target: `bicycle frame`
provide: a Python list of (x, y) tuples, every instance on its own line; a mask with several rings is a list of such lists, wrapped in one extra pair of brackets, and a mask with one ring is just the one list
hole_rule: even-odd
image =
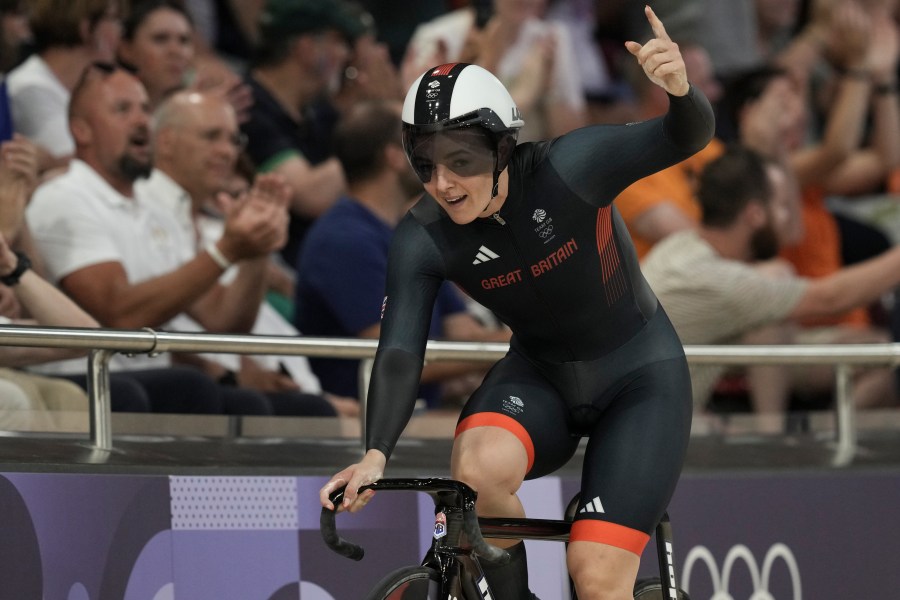
[[(360, 488), (359, 493), (369, 489), (379, 491), (411, 491), (429, 494), (435, 503), (436, 524), (431, 546), (421, 564), (434, 569), (440, 576), (439, 598), (456, 597), (486, 597), (485, 592), (489, 591), (477, 557), (493, 562), (503, 563), (509, 560), (508, 552), (485, 542), (484, 537), (499, 539), (525, 539), (568, 542), (577, 496), (566, 511), (567, 520), (502, 518), (477, 517), (475, 511), (476, 492), (462, 482), (441, 478), (382, 479)], [(656, 529), (656, 545), (661, 583), (666, 592), (663, 596), (673, 599), (677, 598), (677, 584), (673, 558), (671, 524), (665, 513)], [(334, 552), (355, 560), (361, 560), (365, 553), (360, 546), (343, 539), (337, 534), (335, 522), (336, 512), (323, 508), (320, 519), (320, 528), (325, 542)], [(330, 500), (336, 507), (343, 498), (345, 487), (331, 493)], [(461, 546), (464, 535), (467, 546)]]

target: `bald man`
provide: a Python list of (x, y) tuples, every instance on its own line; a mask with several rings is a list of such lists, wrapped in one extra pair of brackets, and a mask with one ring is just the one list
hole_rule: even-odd
[[(178, 221), (135, 191), (135, 181), (150, 174), (152, 161), (148, 96), (142, 84), (132, 73), (114, 66), (93, 65), (88, 67), (73, 91), (69, 112), (70, 129), (76, 144), (76, 155), (67, 173), (45, 183), (35, 193), (25, 215), (51, 278), (103, 326), (133, 329), (145, 327), (162, 328), (179, 313), (189, 314), (210, 331), (247, 331), (258, 307), (238, 301), (241, 291), (217, 284), (224, 269), (233, 262), (265, 256), (284, 244), (286, 223), (283, 204), (253, 197), (231, 215), (228, 231), (213, 245), (192, 257), (184, 254)], [(132, 396), (140, 396), (149, 409), (160, 412), (229, 412), (239, 414), (272, 414), (271, 404), (261, 395), (234, 393), (193, 368), (172, 369), (169, 354), (154, 356), (114, 357), (111, 368), (130, 377)], [(84, 360), (76, 364), (57, 367), (56, 372), (84, 373)], [(118, 400), (113, 388), (113, 403)]]
[[(235, 199), (225, 192), (230, 186), (244, 141), (233, 108), (221, 94), (184, 91), (174, 94), (159, 107), (153, 118), (153, 145), (156, 153), (154, 170), (149, 179), (139, 185), (147, 198), (177, 218), (188, 242), (184, 250), (189, 257), (202, 253), (228, 230)], [(240, 357), (217, 354), (204, 357), (182, 357), (217, 379), (264, 392), (272, 403), (276, 414), (306, 416), (358, 413), (357, 401), (323, 394), (320, 384), (303, 357)], [(223, 277), (229, 286), (243, 290), (236, 300), (260, 309), (250, 331), (262, 334), (297, 335), (297, 331), (263, 300), (267, 286), (268, 256), (258, 256), (239, 263)], [(289, 191), (281, 175), (268, 174), (258, 176), (250, 189), (251, 196), (274, 190), (280, 190), (283, 209), (282, 218), (287, 219)], [(181, 315), (170, 324), (174, 329), (189, 330), (199, 329), (198, 325)], [(210, 213), (224, 210), (223, 219)]]

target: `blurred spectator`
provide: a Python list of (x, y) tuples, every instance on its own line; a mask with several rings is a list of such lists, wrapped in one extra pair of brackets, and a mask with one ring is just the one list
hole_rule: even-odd
[(131, 10), (124, 22), (123, 36), (118, 52), (119, 61), (135, 69), (136, 74), (145, 86), (152, 107), (157, 107), (166, 96), (186, 86), (189, 70), (192, 66), (194, 57), (192, 21), (180, 0), (139, 0), (132, 4)]
[(622, 19), (625, 15), (624, 5), (616, 6), (617, 2), (598, 3), (594, 0), (550, 0), (545, 16), (548, 20), (561, 22), (569, 32), (579, 73), (591, 123), (619, 123), (634, 120), (632, 93), (626, 80), (621, 74), (621, 65), (632, 65), (634, 60), (626, 60), (630, 55), (625, 48), (624, 41), (632, 38), (618, 25), (616, 34), (620, 39), (611, 39), (600, 33), (598, 19)]
[(120, 61), (134, 70), (148, 91), (152, 107), (156, 108), (165, 97), (178, 90), (188, 88), (221, 94), (232, 104), (241, 122), (247, 120), (252, 102), (252, 91), (232, 69), (229, 65), (211, 53), (201, 53), (198, 57), (195, 44), (196, 38), (192, 19), (180, 0), (137, 0), (132, 3), (129, 15), (124, 22), (123, 38), (119, 48), (118, 56)]
[(27, 241), (27, 229), (24, 225), (24, 213), (25, 207), (37, 183), (37, 165), (39, 152), (36, 146), (21, 135), (16, 134), (13, 139), (0, 143), (0, 231), (8, 241), (19, 249), (21, 244)]
[[(719, 121), (734, 123), (732, 138), (784, 167), (788, 185), (801, 193), (802, 203), (798, 221), (790, 227), (792, 233), (781, 240), (782, 256), (788, 258), (800, 277), (826, 277), (844, 266), (876, 255), (891, 246), (884, 235), (849, 218), (836, 218), (827, 208), (825, 201), (827, 194), (845, 192), (867, 180), (869, 185), (886, 175), (900, 137), (897, 133), (897, 99), (887, 94), (873, 95), (872, 91), (878, 84), (851, 74), (839, 80), (822, 139), (809, 140), (807, 124), (811, 116), (803, 95), (806, 88), (794, 77), (795, 71), (763, 66), (736, 78), (730, 83), (720, 112), (724, 117)], [(873, 327), (866, 307), (856, 305), (845, 314), (831, 313), (804, 321), (803, 339), (812, 342), (875, 342), (888, 340), (883, 328)], [(865, 20), (855, 11), (847, 22), (836, 26), (835, 47), (844, 49), (848, 66), (860, 67), (855, 61), (874, 59), (866, 45), (859, 43), (857, 34), (850, 35)], [(884, 41), (877, 43), (883, 52), (872, 64), (886, 81), (893, 81), (887, 73), (897, 68), (887, 27), (883, 27)], [(863, 144), (866, 117), (871, 107), (877, 134), (868, 144)]]
[[(66, 296), (38, 275), (23, 248), (24, 232), (23, 212), (37, 176), (37, 152), (35, 146), (22, 137), (0, 144), (0, 323), (5, 324), (64, 326), (69, 327), (96, 327), (97, 323)], [(86, 411), (87, 401), (84, 392), (73, 383), (62, 379), (43, 377), (17, 368), (85, 354), (81, 351), (49, 348), (0, 346), (0, 428), (15, 429), (28, 425), (45, 427), (53, 424), (53, 411), (69, 410)]]
[(700, 0), (700, 17), (693, 32), (689, 37), (708, 50), (717, 76), (724, 77), (759, 65), (762, 61), (755, 45), (755, 37), (756, 29), (754, 0), (731, 0), (725, 3), (718, 0)]
[(197, 26), (197, 35), (195, 39), (201, 54), (215, 55), (221, 57), (236, 71), (244, 70), (248, 65), (254, 52), (254, 46), (259, 42), (259, 19), (264, 7), (266, 0), (186, 0), (185, 4)]
[(25, 58), (24, 54), (27, 46), (32, 40), (31, 30), (28, 23), (27, 5), (25, 0), (0, 0), (0, 73), (6, 73), (21, 62)]
[(373, 16), (379, 31), (379, 40), (387, 45), (392, 63), (396, 65), (400, 64), (409, 41), (416, 27), (420, 24), (426, 22), (443, 14), (449, 10), (452, 2), (445, 0), (420, 0), (403, 5), (403, 10), (398, 10), (395, 4), (378, 0), (360, 0), (360, 4)]
[[(224, 221), (210, 216), (209, 203), (215, 199), (226, 204), (234, 201), (229, 194), (240, 192), (237, 198), (245, 198), (268, 186), (285, 187), (276, 175), (263, 175), (253, 186), (238, 190), (233, 182), (229, 186), (243, 142), (233, 110), (221, 96), (187, 91), (177, 93), (164, 102), (155, 115), (153, 140), (156, 166), (149, 179), (137, 186), (139, 194), (169, 211), (179, 222), (184, 234), (180, 239), (190, 242), (183, 254), (194, 257), (223, 235)], [(358, 413), (358, 403), (325, 394), (304, 358), (240, 356), (216, 354), (204, 357), (181, 357), (199, 366), (216, 379), (233, 378), (237, 386), (263, 391), (272, 402), (275, 413), (281, 415), (334, 415), (336, 411), (346, 408), (350, 415)], [(251, 279), (251, 285), (240, 284), (244, 291), (241, 302), (257, 302), (259, 307), (251, 332), (261, 334), (298, 335), (297, 331), (281, 318), (263, 299), (268, 282), (269, 256), (261, 255), (227, 272), (228, 286), (235, 286), (240, 278)], [(203, 330), (196, 321), (181, 313), (169, 323), (170, 328), (189, 331)]]
[[(724, 78), (758, 66), (763, 62), (756, 45), (757, 35), (755, 0), (657, 0), (653, 6), (661, 20), (666, 23), (668, 33), (674, 39), (691, 40), (707, 49), (712, 60), (715, 72), (718, 77)], [(647, 25), (644, 21), (639, 24), (646, 29)], [(633, 14), (639, 4), (631, 9)]]
[(475, 63), (492, 72), (507, 86), (527, 124), (519, 134), (519, 142), (550, 139), (587, 124), (586, 104), (578, 64), (568, 30), (560, 24), (541, 19), (547, 0), (493, 0), (493, 13), (484, 24), (478, 22), (478, 12), (472, 6), (457, 10), (418, 27), (408, 47), (401, 70), (406, 88), (429, 67), (452, 62)]
[(390, 58), (387, 46), (378, 40), (378, 30), (373, 16), (357, 2), (346, 2), (348, 15), (359, 23), (359, 33), (352, 42), (351, 52), (340, 87), (330, 102), (340, 112), (344, 112), (356, 103), (367, 100), (395, 100), (402, 101), (405, 93), (401, 81), (399, 71)]
[[(708, 165), (701, 175), (698, 196), (702, 209), (702, 224), (698, 229), (676, 233), (657, 244), (643, 262), (642, 270), (685, 344), (792, 343), (810, 342), (793, 324), (798, 320), (842, 313), (851, 308), (864, 306), (900, 283), (900, 248), (855, 266), (841, 269), (823, 277), (806, 278), (795, 275), (789, 264), (776, 257), (781, 233), (789, 219), (783, 166), (765, 162), (756, 152), (735, 146)], [(792, 392), (819, 392), (833, 388), (832, 369), (761, 366), (748, 368), (752, 404), (756, 412), (783, 414)], [(853, 397), (860, 408), (897, 404), (896, 382), (891, 369), (877, 368), (857, 371)], [(724, 367), (695, 365), (691, 367), (697, 409), (705, 407), (714, 384)], [(842, 343), (838, 334), (829, 339), (819, 338), (820, 343)]]
[[(23, 367), (86, 354), (85, 351), (59, 349), (0, 346), (0, 429), (16, 429), (28, 424), (45, 427), (54, 424), (54, 411), (84, 411), (88, 409), (87, 397), (80, 387), (66, 379), (47, 377), (13, 368)], [(28, 318), (11, 318), (0, 314), (0, 324), (35, 325), (73, 327), (96, 327), (98, 323), (61, 292), (30, 269), (30, 260), (26, 254), (13, 251), (0, 233), (0, 286), (14, 294), (18, 304), (28, 314)], [(15, 390), (20, 394), (18, 399), (12, 394)]]
[(777, 2), (770, 0), (756, 0), (758, 46), (763, 60), (767, 63), (785, 70), (805, 92), (812, 109), (807, 125), (809, 136), (815, 138), (822, 136), (829, 110), (834, 103), (839, 81), (846, 71), (849, 63), (859, 59), (867, 47), (872, 51), (883, 53), (883, 58), (890, 61), (895, 54), (888, 30), (896, 26), (897, 0), (810, 0), (801, 3), (796, 0)]
[(801, 0), (754, 0), (754, 10), (756, 25), (757, 46), (759, 54), (764, 61), (769, 61), (790, 45), (796, 33), (795, 29), (799, 22), (802, 5)]
[[(309, 335), (322, 336), (377, 338), (380, 331), (380, 317), (384, 296), (388, 249), (395, 227), (409, 206), (410, 199), (421, 194), (421, 184), (410, 167), (400, 143), (400, 103), (366, 102), (354, 107), (340, 122), (335, 134), (335, 151), (347, 175), (350, 192), (314, 224), (304, 244), (299, 265), (295, 322), (300, 330)], [(490, 331), (479, 324), (466, 310), (465, 304), (455, 287), (445, 285), (441, 289), (431, 323), (431, 337), (456, 340), (509, 341), (509, 330)], [(358, 360), (312, 358), (310, 362), (325, 388), (349, 396), (358, 397)], [(480, 381), (485, 369), (484, 363), (439, 361), (425, 366), (422, 382), (433, 383), (472, 374)], [(432, 407), (437, 405), (440, 389), (435, 385), (427, 385), (420, 391)]]
[[(807, 125), (812, 117), (806, 103), (786, 103), (770, 93), (780, 87), (782, 95), (797, 92), (798, 86), (776, 69), (760, 69), (740, 77), (729, 88), (726, 105), (733, 122), (741, 119), (740, 115), (752, 111), (765, 111), (771, 120), (787, 120), (781, 135), (742, 129), (741, 136), (745, 143), (765, 156), (782, 161), (789, 166), (803, 193), (803, 236), (799, 243), (786, 245), (782, 255), (790, 260), (800, 275), (812, 277), (828, 275), (843, 266), (870, 257), (886, 249), (891, 244), (883, 234), (846, 217), (836, 216), (829, 211), (825, 199), (834, 194), (851, 195), (872, 191), (881, 187), (900, 160), (900, 107), (897, 102), (896, 77), (899, 45), (896, 24), (892, 19), (874, 19), (854, 1), (841, 2), (832, 20), (832, 54), (844, 73), (837, 81), (821, 138), (809, 142)], [(857, 311), (839, 321), (866, 325), (869, 321), (864, 311)], [(871, 136), (866, 137), (866, 123), (872, 117)], [(825, 324), (834, 324), (836, 319), (827, 319)]]
[(6, 80), (10, 100), (14, 128), (40, 146), (43, 150), (39, 167), (41, 171), (67, 163), (76, 148), (67, 124), (67, 110), (70, 94), (84, 69), (93, 61), (110, 62), (114, 60), (121, 34), (121, 20), (124, 13), (124, 0), (32, 0), (29, 4), (29, 20), (36, 52), (23, 63), (10, 72)]
[(340, 0), (268, 0), (261, 18), (261, 35), (254, 66), (246, 80), (253, 90), (254, 102), (250, 120), (241, 126), (248, 137), (247, 151), (260, 172), (276, 172), (285, 177), (292, 191), (289, 241), (282, 252), (287, 262), (292, 263), (309, 223), (332, 205), (346, 187), (339, 162), (330, 153), (330, 126), (312, 109), (321, 96), (336, 91), (350, 55), (350, 44), (362, 31), (360, 22), (352, 17)]
[[(76, 142), (76, 156), (66, 173), (39, 186), (25, 214), (54, 281), (104, 326), (126, 328), (161, 327), (182, 311), (192, 316), (209, 331), (247, 331), (253, 323), (258, 305), (244, 299), (247, 288), (217, 285), (218, 279), (228, 264), (267, 255), (283, 243), (284, 207), (270, 197), (252, 196), (229, 213), (229, 223), (222, 238), (195, 257), (185, 256), (178, 223), (162, 208), (135, 193), (134, 181), (150, 174), (152, 161), (148, 96), (139, 80), (130, 72), (112, 65), (95, 64), (88, 68), (74, 91), (69, 111), (71, 132)], [(270, 414), (271, 406), (263, 395), (218, 385), (212, 379), (192, 368), (170, 369), (170, 355), (114, 357), (110, 366), (116, 371), (125, 371), (143, 389), (153, 410), (163, 412), (228, 412), (235, 414)]]

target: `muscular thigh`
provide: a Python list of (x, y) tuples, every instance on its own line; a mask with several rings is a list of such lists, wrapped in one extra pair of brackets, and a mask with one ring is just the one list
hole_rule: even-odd
[(479, 427), (490, 426), (499, 427), (512, 433), (522, 445), (528, 457), (527, 473), (526, 478), (531, 479), (550, 473), (565, 464), (573, 456), (578, 444), (578, 437), (570, 434), (566, 404), (551, 384), (535, 370), (533, 366), (513, 350), (492, 368), (482, 384), (470, 398), (463, 410), (456, 431), (457, 435)]
[(640, 554), (651, 532), (666, 509), (680, 474), (689, 439), (692, 407), (690, 381), (686, 362), (682, 357), (645, 365), (629, 375), (592, 427), (586, 451), (582, 477), (582, 494), (572, 538), (609, 544)]

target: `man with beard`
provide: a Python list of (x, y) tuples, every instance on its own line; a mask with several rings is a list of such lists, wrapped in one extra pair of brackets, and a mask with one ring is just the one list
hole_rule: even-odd
[[(348, 179), (349, 193), (313, 224), (300, 253), (295, 308), (295, 325), (307, 335), (378, 339), (387, 268), (388, 251), (395, 227), (422, 189), (406, 158), (400, 139), (401, 124), (399, 103), (365, 101), (354, 107), (341, 119), (335, 131), (334, 148)], [(441, 289), (431, 321), (430, 338), (476, 341), (509, 341), (509, 331), (504, 329), (492, 330), (482, 325), (467, 311), (465, 302), (455, 287), (445, 283)], [(358, 397), (358, 361), (339, 359), (311, 358), (310, 363), (325, 389), (347, 396)], [(485, 363), (439, 361), (424, 366), (420, 394), (433, 406), (437, 403), (440, 391), (436, 383), (474, 374), (484, 376)]]
[[(133, 329), (145, 327), (161, 328), (181, 312), (191, 316), (212, 332), (246, 332), (259, 305), (242, 301), (243, 290), (218, 285), (218, 279), (230, 264), (267, 255), (284, 244), (286, 225), (285, 199), (261, 190), (230, 210), (224, 235), (195, 256), (185, 255), (184, 232), (170, 213), (136, 191), (135, 182), (152, 171), (149, 104), (145, 88), (133, 74), (113, 65), (95, 64), (87, 68), (74, 90), (69, 107), (70, 129), (76, 144), (75, 158), (66, 173), (39, 186), (25, 214), (51, 279), (103, 326)], [(266, 398), (255, 392), (227, 389), (193, 368), (172, 368), (168, 354), (112, 358), (114, 408), (166, 412), (228, 412), (234, 414), (271, 414), (271, 407)], [(84, 360), (75, 364), (59, 366), (54, 372), (84, 373)], [(139, 398), (138, 406), (122, 405), (123, 396)], [(127, 385), (127, 390), (117, 395), (116, 385)], [(83, 374), (72, 378), (84, 384)]]
[[(871, 259), (820, 278), (797, 277), (789, 263), (776, 257), (790, 218), (791, 187), (782, 166), (764, 160), (753, 151), (736, 145), (707, 165), (700, 177), (697, 197), (703, 211), (700, 229), (678, 232), (657, 243), (642, 263), (642, 272), (664, 306), (684, 344), (793, 343), (811, 341), (800, 336), (793, 323), (802, 319), (832, 315), (871, 303), (900, 284), (900, 246)], [(761, 366), (748, 368), (748, 381), (753, 409), (759, 413), (784, 414), (792, 391), (824, 392), (833, 382), (830, 369), (810, 370), (789, 369), (782, 366)], [(872, 369), (858, 372), (853, 395), (858, 406), (869, 407), (897, 404), (897, 389), (891, 369)], [(695, 406), (705, 408), (713, 387), (725, 368), (717, 366), (695, 365), (691, 367)], [(841, 343), (839, 327), (821, 331), (817, 343)]]

